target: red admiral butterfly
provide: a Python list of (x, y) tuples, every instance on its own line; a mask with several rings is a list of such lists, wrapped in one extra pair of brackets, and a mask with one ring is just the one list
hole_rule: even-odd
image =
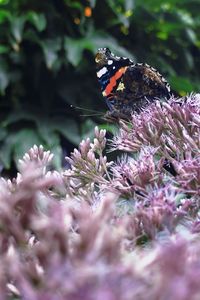
[(121, 118), (121, 117), (126, 119), (130, 117), (132, 111), (140, 111), (144, 107), (157, 98), (170, 98), (170, 86), (160, 73), (154, 68), (147, 64), (139, 63), (135, 63), (128, 58), (115, 56), (108, 48), (100, 48), (95, 57), (95, 61), (97, 65), (97, 76), (101, 87), (102, 93), (110, 110), (109, 115), (114, 117)]

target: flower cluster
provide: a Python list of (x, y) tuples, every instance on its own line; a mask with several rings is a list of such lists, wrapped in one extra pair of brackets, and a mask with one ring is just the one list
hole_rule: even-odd
[[(200, 144), (200, 106), (199, 95), (191, 95), (184, 98), (176, 99), (172, 98), (168, 103), (153, 103), (139, 114), (133, 114), (130, 122), (120, 121), (118, 133), (112, 138), (109, 150), (105, 131), (95, 128), (93, 142), (88, 139), (81, 142), (78, 148), (67, 158), (70, 168), (61, 172), (48, 170), (54, 155), (41, 147), (33, 146), (19, 163), (19, 172), (13, 180), (0, 178), (0, 299), (58, 300), (101, 299), (109, 300), (150, 299), (163, 299), (194, 300), (200, 298), (199, 276), (200, 272), (200, 218), (200, 158), (199, 154)], [(109, 161), (105, 151), (118, 150), (116, 161)], [(171, 173), (165, 162), (176, 171)]]
[(138, 115), (139, 114), (133, 114), (130, 124), (121, 121), (121, 128), (118, 135), (115, 136), (113, 143), (113, 149), (117, 149), (132, 152), (138, 152), (144, 145), (158, 147), (158, 152), (168, 158), (173, 158), (177, 153), (179, 157), (183, 158), (186, 151), (191, 151), (194, 155), (198, 152), (200, 144), (199, 137), (200, 129), (199, 125), (200, 121), (199, 111), (200, 107), (200, 94), (196, 95), (192, 95), (185, 98), (176, 99), (172, 97), (168, 103), (157, 102), (151, 105)]

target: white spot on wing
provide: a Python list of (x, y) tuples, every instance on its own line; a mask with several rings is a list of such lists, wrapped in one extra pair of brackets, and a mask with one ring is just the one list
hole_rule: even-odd
[(108, 65), (109, 65), (113, 64), (113, 60), (108, 60)]
[(97, 72), (97, 77), (100, 78), (108, 71), (106, 67), (104, 67)]

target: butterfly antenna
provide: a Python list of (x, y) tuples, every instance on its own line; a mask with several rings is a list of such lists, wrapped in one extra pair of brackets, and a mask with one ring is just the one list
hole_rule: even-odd
[(98, 113), (94, 114), (82, 114), (79, 116), (86, 117), (98, 116), (102, 116), (104, 114), (102, 113)]
[(82, 110), (87, 112), (91, 112), (93, 114), (83, 114), (79, 116), (83, 116), (88, 117), (91, 116), (99, 116), (103, 115), (103, 112), (98, 113), (94, 110), (89, 109), (80, 107), (78, 106), (70, 105), (70, 107), (78, 110)]

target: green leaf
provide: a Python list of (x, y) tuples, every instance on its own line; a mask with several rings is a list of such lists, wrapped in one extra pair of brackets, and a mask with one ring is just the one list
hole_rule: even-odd
[(34, 122), (36, 122), (37, 118), (34, 113), (29, 112), (21, 110), (17, 110), (19, 111), (11, 112), (3, 122), (4, 123), (2, 123), (4, 127), (6, 127), (15, 123), (18, 122), (25, 120), (30, 121), (30, 120)]
[(10, 1), (8, 0), (0, 0), (0, 5), (4, 4), (4, 5), (8, 3)]
[(187, 65), (189, 69), (192, 70), (193, 67), (194, 69), (194, 60), (193, 56), (190, 51), (186, 50), (188, 49), (183, 49), (183, 53), (184, 53), (183, 57), (185, 61), (186, 65), (186, 67)]
[(6, 169), (9, 169), (11, 165), (11, 161), (12, 161), (14, 149), (16, 141), (16, 133), (9, 133), (3, 128), (1, 128), (0, 133), (0, 139), (2, 143), (1, 142), (0, 151), (0, 160)]
[(67, 5), (71, 8), (76, 9), (81, 11), (83, 8), (83, 3), (82, 5), (80, 1), (76, 1), (72, 0), (73, 1), (65, 0), (66, 4)]
[(130, 11), (134, 11), (133, 10), (135, 6), (135, 2), (131, 0), (125, 0), (124, 2), (125, 10), (126, 12)]
[(27, 20), (31, 22), (39, 32), (43, 31), (46, 27), (47, 21), (46, 23), (46, 19), (43, 13), (39, 14), (33, 11), (30, 11), (27, 16)]
[(186, 95), (184, 94), (189, 93), (195, 90), (195, 87), (187, 78), (175, 76), (174, 77), (172, 76), (169, 81), (172, 87), (182, 95)]
[(43, 51), (45, 59), (46, 64), (48, 69), (52, 69), (58, 58), (58, 52), (61, 48), (61, 40), (60, 38), (56, 38), (51, 40), (49, 39), (41, 42), (41, 44)]
[(77, 145), (80, 143), (81, 139), (79, 130), (77, 122), (74, 119), (70, 118), (64, 118), (58, 117), (51, 120), (52, 127), (61, 134), (69, 141), (75, 145)]
[(4, 54), (9, 52), (9, 50), (10, 50), (8, 46), (0, 45), (0, 54)]
[(98, 125), (99, 129), (105, 129), (107, 133), (108, 132), (109, 132), (114, 135), (115, 133), (116, 135), (116, 129), (117, 131), (116, 125), (112, 124), (100, 124), (102, 125)]
[(44, 117), (42, 120), (38, 119), (37, 122), (37, 128), (38, 132), (42, 138), (44, 140), (45, 144), (44, 146), (54, 154), (54, 159), (52, 163), (52, 164), (56, 169), (60, 169), (62, 164), (62, 149), (60, 143), (60, 139), (59, 135), (56, 131), (56, 130), (54, 126), (55, 125), (53, 121), (48, 119), (44, 119)]
[(91, 42), (89, 43), (92, 44), (92, 49), (93, 53), (96, 53), (97, 49), (103, 47), (107, 47), (117, 55), (128, 57), (133, 60), (135, 60), (135, 58), (132, 53), (124, 48), (125, 47), (120, 46), (116, 39), (109, 35), (101, 32), (97, 32), (99, 33), (94, 33), (90, 36), (89, 36), (85, 39)]
[(97, 124), (91, 119), (88, 118), (82, 125), (81, 129), (82, 129), (81, 139), (86, 139), (88, 137), (92, 139), (94, 138), (94, 129)]
[(24, 16), (19, 16), (21, 17), (12, 17), (11, 22), (11, 32), (17, 43), (20, 43), (22, 41), (22, 37), (24, 28), (25, 18)]
[[(90, 0), (90, 6), (93, 8), (95, 8), (97, 0)], [(133, 0), (131, 0), (131, 1), (132, 1)]]
[(38, 127), (38, 131), (44, 140), (46, 144), (45, 147), (49, 150), (54, 154), (54, 159), (52, 163), (53, 165), (56, 169), (60, 169), (62, 164), (62, 149), (60, 143), (60, 138), (58, 134), (58, 133), (55, 132), (51, 123), (50, 121), (49, 126), (43, 123), (43, 125)]
[(4, 22), (6, 20), (11, 19), (11, 14), (8, 10), (0, 9), (0, 24)]
[(82, 53), (84, 49), (84, 39), (75, 39), (67, 37), (64, 40), (64, 46), (66, 53), (67, 59), (73, 66), (77, 66), (80, 62), (82, 58)]
[(187, 26), (193, 26), (194, 24), (194, 20), (190, 13), (182, 10), (177, 12), (178, 20), (180, 22), (185, 26), (189, 27)]
[(63, 155), (61, 146), (58, 144), (50, 148), (51, 152), (54, 154), (54, 158), (52, 162), (52, 164), (57, 170), (61, 170), (62, 164), (62, 159)]
[(75, 39), (67, 37), (65, 38), (64, 45), (65, 49), (67, 53), (67, 58), (70, 63), (75, 66), (76, 66), (81, 62), (82, 58), (83, 51), (86, 49), (92, 51), (90, 52), (96, 53), (97, 49), (103, 47), (107, 47), (109, 48), (118, 55), (129, 57), (129, 58), (134, 59), (133, 54), (128, 51), (124, 48), (120, 46), (114, 38), (104, 33), (98, 32), (90, 32), (84, 38), (80, 39)]
[(41, 145), (43, 142), (36, 131), (32, 129), (28, 128), (24, 129), (23, 129), (16, 133), (15, 134), (13, 141), (14, 159), (17, 165), (19, 159), (21, 159), (26, 152), (34, 145)]
[(50, 121), (52, 120), (46, 120), (43, 118), (42, 120), (40, 119), (37, 120), (37, 128), (38, 132), (40, 135), (44, 140), (48, 147), (51, 148), (56, 145), (56, 146), (59, 145), (60, 141), (59, 135), (55, 132), (55, 129), (53, 125), (55, 125)]
[(5, 139), (8, 134), (7, 130), (5, 128), (1, 127), (0, 128), (0, 141), (6, 140)]
[(189, 28), (186, 29), (186, 34), (188, 38), (188, 39), (191, 43), (196, 44), (197, 40), (198, 40), (197, 35), (195, 31)]
[(0, 93), (3, 94), (4, 94), (5, 90), (8, 85), (9, 81), (8, 77), (8, 73), (3, 70), (0, 69)]
[(6, 169), (9, 169), (11, 165), (12, 156), (13, 148), (13, 136), (10, 134), (4, 141), (4, 142), (0, 147), (0, 160), (3, 165)]
[(7, 87), (9, 83), (9, 73), (8, 73), (6, 64), (2, 61), (0, 59), (0, 92), (3, 96), (5, 92), (5, 90)]
[(138, 6), (142, 6), (146, 8), (148, 10), (152, 11), (159, 12), (162, 8), (171, 9), (177, 5), (180, 1), (180, 3), (184, 1), (182, 0), (175, 0), (177, 1), (171, 0), (166, 1), (160, 0), (147, 0), (143, 1), (139, 0), (136, 0), (137, 7)]

